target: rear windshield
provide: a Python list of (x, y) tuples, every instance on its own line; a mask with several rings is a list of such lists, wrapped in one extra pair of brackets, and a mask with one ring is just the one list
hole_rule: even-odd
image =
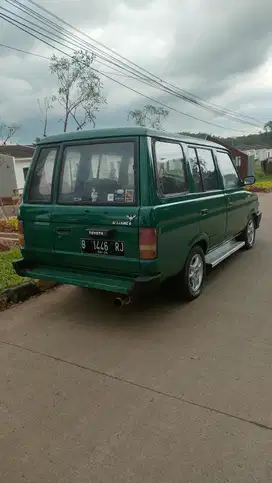
[(93, 204), (134, 204), (136, 200), (135, 193), (135, 144), (132, 140), (128, 142), (115, 142), (84, 144), (69, 146), (64, 149), (58, 201), (61, 203), (78, 204), (82, 203)]

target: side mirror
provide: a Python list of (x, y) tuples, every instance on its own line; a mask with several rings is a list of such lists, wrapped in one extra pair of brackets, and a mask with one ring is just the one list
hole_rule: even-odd
[(244, 178), (243, 183), (245, 186), (252, 185), (256, 182), (255, 176), (248, 176)]

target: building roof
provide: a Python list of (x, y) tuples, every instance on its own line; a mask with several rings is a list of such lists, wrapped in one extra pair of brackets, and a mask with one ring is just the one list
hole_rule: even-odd
[(217, 138), (214, 136), (207, 135), (207, 140), (210, 140), (226, 148), (233, 153), (235, 150), (235, 153), (239, 153), (244, 156), (248, 156), (245, 152), (240, 149), (239, 147), (230, 145), (229, 143), (225, 143), (225, 141)]
[(33, 155), (35, 148), (34, 146), (13, 145), (0, 145), (0, 154), (3, 154), (11, 156), (15, 158), (31, 158)]
[(236, 148), (242, 151), (258, 150), (265, 149), (272, 149), (272, 148), (267, 146), (268, 145), (259, 145), (255, 144), (253, 145), (237, 145)]
[(180, 141), (189, 142), (195, 144), (205, 145), (214, 147), (218, 147), (218, 144), (201, 138), (191, 137), (175, 133), (171, 133), (137, 126), (131, 127), (125, 126), (127, 127), (109, 128), (101, 129), (83, 130), (72, 132), (62, 133), (52, 136), (44, 138), (39, 141), (38, 145), (51, 144), (62, 142), (74, 142), (92, 139), (127, 137), (142, 136), (149, 136), (163, 138)]

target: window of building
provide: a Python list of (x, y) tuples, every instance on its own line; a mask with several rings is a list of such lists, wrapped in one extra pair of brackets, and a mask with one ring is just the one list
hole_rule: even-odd
[(164, 195), (171, 195), (180, 194), (188, 192), (188, 186), (186, 172), (184, 154), (181, 145), (177, 143), (166, 142), (162, 141), (155, 141), (155, 156), (157, 172), (161, 193)]
[(241, 167), (241, 158), (242, 157), (238, 156), (236, 157), (235, 158), (235, 163), (236, 167)]
[(223, 178), (224, 186), (227, 189), (236, 188), (239, 184), (239, 178), (237, 174), (236, 170), (230, 157), (228, 153), (224, 152), (217, 151), (217, 160), (219, 168)]
[(29, 167), (24, 167), (23, 170), (23, 174), (25, 182), (26, 180), (29, 169)]
[(57, 148), (43, 148), (40, 152), (37, 160), (35, 166), (33, 176), (32, 176), (29, 194), (29, 201), (36, 202), (44, 203), (48, 203), (51, 201), (52, 185), (53, 173), (57, 151)]

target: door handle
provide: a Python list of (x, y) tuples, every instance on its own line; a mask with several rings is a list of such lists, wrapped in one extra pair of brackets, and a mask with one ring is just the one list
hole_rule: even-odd
[(206, 216), (208, 213), (208, 209), (202, 209), (201, 211), (201, 215), (204, 216)]
[(71, 228), (57, 228), (57, 233), (60, 234), (70, 233), (71, 232)]
[(228, 205), (229, 207), (233, 206), (234, 202), (230, 200), (228, 201)]

